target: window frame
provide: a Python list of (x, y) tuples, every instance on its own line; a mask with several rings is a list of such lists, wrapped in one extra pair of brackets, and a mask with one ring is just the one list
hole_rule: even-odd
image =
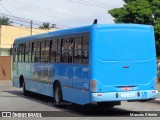
[[(37, 39), (30, 41), (25, 42), (23, 43), (19, 43), (15, 53), (17, 57), (17, 62), (41, 62), (48, 63), (46, 62), (52, 63), (63, 63), (82, 64), (88, 64), (89, 62), (89, 56), (90, 38), (90, 32), (84, 32), (86, 33), (81, 33), (66, 35), (62, 36), (50, 37), (41, 39)], [(80, 54), (79, 62), (76, 62), (75, 59), (76, 59), (75, 56), (76, 52), (79, 52)], [(46, 55), (46, 51), (48, 53), (47, 56), (46, 61), (45, 60), (42, 60), (42, 53), (45, 53)], [(80, 47), (76, 45), (77, 41), (75, 39), (79, 37), (80, 39)], [(83, 41), (87, 38), (88, 41), (86, 45), (84, 44), (85, 42)], [(37, 60), (36, 60), (32, 57), (36, 57), (37, 55)], [(54, 54), (53, 61), (52, 59), (52, 55)], [(56, 43), (56, 45), (53, 45), (53, 43)], [(83, 57), (84, 54), (87, 57)], [(14, 48), (15, 50), (15, 47)]]

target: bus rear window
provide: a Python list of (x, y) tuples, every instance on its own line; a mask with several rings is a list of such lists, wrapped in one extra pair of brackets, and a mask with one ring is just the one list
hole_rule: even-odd
[(108, 30), (100, 31), (99, 34), (99, 38), (97, 42), (97, 55), (99, 59), (104, 60), (108, 60), (113, 61), (117, 60), (121, 61), (126, 60), (143, 60), (152, 58), (153, 52), (154, 43), (153, 39), (149, 30), (133, 29), (114, 29), (112, 30)]

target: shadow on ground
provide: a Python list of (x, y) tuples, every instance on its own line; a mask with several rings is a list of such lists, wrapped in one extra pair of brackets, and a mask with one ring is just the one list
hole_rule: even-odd
[[(134, 111), (130, 111), (123, 109), (114, 107), (112, 108), (101, 107), (96, 105), (95, 103), (91, 104), (83, 105), (79, 105), (71, 103), (64, 102), (68, 105), (67, 106), (59, 108), (55, 107), (54, 105), (53, 98), (51, 97), (30, 92), (28, 96), (24, 96), (22, 91), (18, 90), (12, 90), (8, 91), (6, 90), (1, 92), (6, 92), (11, 94), (15, 96), (13, 97), (22, 97), (29, 100), (40, 103), (41, 104), (47, 105), (51, 107), (53, 107), (59, 110), (61, 113), (56, 114), (57, 116), (62, 117), (74, 117), (81, 116), (94, 117), (98, 116), (100, 117), (109, 116), (113, 117), (118, 116), (130, 116), (130, 113), (135, 113), (133, 114), (139, 113)], [(64, 111), (65, 113), (63, 116)], [(52, 112), (54, 112), (53, 110)]]

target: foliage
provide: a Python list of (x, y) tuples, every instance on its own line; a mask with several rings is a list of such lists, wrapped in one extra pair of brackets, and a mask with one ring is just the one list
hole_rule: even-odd
[(9, 25), (13, 22), (11, 21), (10, 20), (10, 19), (6, 17), (0, 17), (0, 25)]
[(153, 25), (155, 30), (156, 43), (157, 49), (157, 53), (159, 57), (160, 55), (160, 0), (123, 0), (126, 4), (122, 5), (124, 6), (120, 8), (115, 8), (111, 10), (107, 11), (114, 17), (114, 21), (117, 23), (131, 23), (144, 24)]
[(42, 29), (46, 29), (49, 30), (50, 28), (50, 24), (48, 23), (43, 23), (43, 25), (38, 28)]

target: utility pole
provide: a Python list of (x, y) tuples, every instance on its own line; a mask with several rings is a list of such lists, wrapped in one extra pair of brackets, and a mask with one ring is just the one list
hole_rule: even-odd
[(32, 23), (33, 25), (32, 20), (30, 20), (30, 24), (31, 36), (32, 34)]

